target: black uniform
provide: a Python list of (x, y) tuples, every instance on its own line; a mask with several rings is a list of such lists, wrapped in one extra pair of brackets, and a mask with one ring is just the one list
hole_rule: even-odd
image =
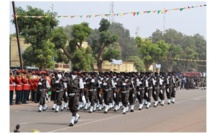
[(62, 104), (61, 100), (62, 100), (64, 92), (63, 86), (62, 75), (61, 77), (58, 75), (54, 76), (56, 77), (55, 85), (56, 93), (56, 97), (55, 104), (57, 104), (57, 106), (55, 110), (55, 112), (58, 112), (60, 107)]
[(125, 77), (127, 78), (121, 78), (121, 84), (120, 82), (121, 88), (120, 87), (121, 96), (121, 100), (124, 108), (123, 109), (123, 115), (124, 113), (125, 115), (128, 110), (128, 102), (129, 88), (130, 88), (129, 85), (131, 84), (127, 76)]
[(75, 70), (73, 70), (73, 73), (70, 78), (69, 76), (68, 78), (67, 91), (69, 99), (69, 110), (70, 110), (72, 114), (72, 118), (70, 124), (70, 126), (72, 126), (76, 123), (79, 121), (77, 120), (81, 117), (76, 113), (78, 112), (79, 100), (79, 92), (80, 94), (79, 85), (79, 79), (77, 73), (77, 71)]
[(44, 75), (41, 76), (43, 77), (39, 79), (38, 86), (38, 90), (40, 93), (40, 97), (39, 108), (38, 112), (41, 112), (43, 109), (44, 111), (48, 108), (47, 105), (45, 104), (46, 98), (45, 100), (46, 96), (47, 89), (48, 83), (47, 81), (44, 77)]

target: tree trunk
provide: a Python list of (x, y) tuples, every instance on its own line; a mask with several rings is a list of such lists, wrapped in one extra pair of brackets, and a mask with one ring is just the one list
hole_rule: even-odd
[(102, 70), (102, 62), (104, 61), (100, 60), (102, 52), (103, 52), (105, 46), (104, 45), (103, 43), (101, 46), (100, 44), (101, 48), (100, 46), (100, 51), (98, 53), (97, 59), (96, 57), (98, 71), (101, 72)]
[(72, 58), (70, 54), (69, 54), (65, 48), (63, 48), (63, 50), (66, 55), (68, 59), (72, 60)]
[(96, 62), (98, 63), (97, 64), (98, 72), (102, 72), (102, 61), (100, 60)]
[(145, 63), (147, 64), (145, 64), (146, 72), (150, 71), (149, 70), (150, 64)]

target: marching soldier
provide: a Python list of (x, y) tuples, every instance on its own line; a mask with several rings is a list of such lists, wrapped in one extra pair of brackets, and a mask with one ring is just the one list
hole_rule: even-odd
[(68, 105), (68, 95), (66, 91), (67, 87), (67, 79), (69, 76), (70, 75), (66, 72), (63, 77), (62, 82), (63, 80), (63, 96), (64, 104), (63, 106), (63, 102), (61, 106), (61, 111), (64, 111), (62, 110), (67, 109)]
[(155, 73), (154, 77), (152, 79), (152, 85), (153, 83), (152, 90), (152, 96), (155, 102), (154, 103), (154, 107), (157, 107), (158, 103), (159, 89), (160, 88), (159, 85), (159, 78), (158, 73)]
[(89, 86), (91, 77), (90, 77), (89, 73), (86, 72), (84, 77), (83, 80), (84, 86), (83, 93), (83, 97), (84, 99), (82, 100), (86, 100), (84, 108), (84, 110), (87, 110), (88, 109), (90, 105), (89, 96)]
[(130, 84), (129, 97), (129, 101), (131, 108), (130, 106), (131, 110), (129, 111), (134, 112), (134, 106), (136, 98), (136, 89), (139, 85), (139, 80), (135, 74), (130, 74), (130, 78), (129, 81), (130, 79)]
[(160, 103), (163, 107), (164, 106), (165, 92), (166, 85), (164, 80), (165, 74), (164, 73), (160, 73), (159, 81), (159, 85), (160, 89), (159, 94)]
[(41, 71), (43, 72), (39, 72), (41, 73), (41, 78), (39, 79), (38, 86), (38, 90), (40, 93), (40, 97), (39, 108), (38, 112), (41, 112), (42, 110), (45, 111), (48, 107), (46, 104), (46, 98), (45, 100), (46, 96), (46, 93), (49, 85), (47, 80), (45, 78), (45, 72)]
[(76, 112), (78, 112), (79, 100), (80, 89), (79, 86), (82, 85), (83, 87), (83, 83), (80, 84), (81, 81), (79, 79), (78, 74), (77, 76), (78, 70), (77, 68), (73, 68), (72, 74), (68, 79), (67, 91), (69, 99), (69, 108), (72, 114), (72, 118), (70, 122), (69, 126), (73, 126), (76, 122), (77, 123), (80, 117), (80, 115)]
[(103, 79), (102, 84), (102, 89), (104, 94), (103, 98), (104, 96), (105, 108), (104, 113), (107, 113), (110, 108), (110, 103), (112, 103), (111, 100), (111, 89), (112, 91), (111, 86), (111, 79), (109, 74), (107, 73), (106, 72), (106, 77)]
[(55, 93), (56, 91), (55, 95), (56, 94), (55, 98), (56, 96), (55, 100), (56, 99), (54, 103), (55, 104), (56, 104), (55, 112), (58, 112), (60, 107), (62, 103), (61, 101), (63, 96), (63, 85), (62, 76), (59, 71), (58, 74), (55, 75)]
[(92, 72), (91, 77), (92, 78), (88, 79), (89, 87), (88, 91), (89, 93), (89, 100), (91, 104), (90, 108), (89, 113), (92, 113), (94, 111), (95, 113), (97, 101), (97, 92), (98, 80), (96, 78), (94, 72), (93, 74)]
[(57, 103), (56, 99), (57, 101), (56, 96), (56, 86), (55, 81), (56, 83), (56, 77), (55, 77), (57, 74), (57, 72), (55, 72), (50, 76), (52, 76), (51, 81), (51, 90), (50, 88), (51, 92), (51, 101), (53, 101), (52, 111), (53, 110), (55, 110), (57, 106), (57, 104), (56, 101)]
[(145, 80), (145, 94), (144, 95), (147, 102), (147, 104), (146, 109), (147, 109), (151, 106), (151, 102), (152, 90), (152, 81), (150, 75), (152, 74), (149, 72), (146, 73), (147, 76)]
[(98, 81), (97, 93), (97, 97), (99, 102), (99, 105), (98, 108), (99, 106), (98, 110), (101, 111), (104, 106), (103, 101), (103, 92), (102, 85), (103, 77), (103, 73), (102, 75), (101, 71), (97, 77)]
[(169, 72), (167, 77), (166, 80), (166, 92), (167, 100), (168, 98), (167, 104), (170, 104), (171, 102), (171, 94), (173, 90), (173, 78), (171, 73)]
[(136, 94), (139, 104), (139, 110), (142, 110), (143, 106), (143, 101), (144, 87), (144, 83), (143, 78), (144, 80), (144, 74), (140, 74), (140, 77), (136, 79), (136, 90), (137, 90)]
[(113, 90), (114, 94), (113, 92), (114, 103), (115, 101), (115, 106), (114, 110), (115, 112), (119, 110), (120, 108), (120, 100), (121, 96), (120, 91), (120, 75), (114, 77), (112, 82)]
[(129, 91), (129, 87), (130, 89), (129, 85), (131, 84), (129, 80), (129, 77), (128, 76), (124, 76), (121, 80), (121, 84), (120, 82), (121, 88), (120, 87), (121, 97), (122, 101), (121, 99), (123, 106), (123, 114), (126, 114), (128, 110), (128, 97), (129, 93), (128, 95)]
[(171, 98), (171, 102), (174, 103), (175, 103), (176, 89), (177, 88), (178, 88), (179, 79), (175, 73), (173, 73), (172, 78), (173, 86), (172, 87)]

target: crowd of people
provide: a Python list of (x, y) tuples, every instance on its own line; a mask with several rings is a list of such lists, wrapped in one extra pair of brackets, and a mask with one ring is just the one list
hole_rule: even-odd
[(175, 103), (176, 91), (178, 89), (185, 88), (189, 80), (184, 77), (179, 77), (176, 73), (172, 72), (164, 73), (140, 72), (142, 73), (133, 72), (127, 73), (123, 72), (119, 73), (113, 72), (82, 72), (74, 67), (72, 72), (52, 71), (30, 71), (22, 70), (10, 71), (10, 105), (17, 104), (15, 105), (27, 104), (27, 101), (32, 101), (36, 103), (39, 103), (38, 112), (45, 111), (48, 107), (46, 103), (49, 98), (53, 103), (52, 109), (56, 112), (62, 111), (67, 108), (72, 113), (72, 117), (69, 126), (72, 126), (77, 123), (80, 116), (77, 112), (82, 109), (91, 113), (97, 110), (102, 111), (102, 109), (106, 115), (111, 110), (118, 111), (122, 108), (122, 113), (126, 114), (130, 108), (130, 112), (134, 112), (134, 107), (136, 104), (141, 111), (144, 107), (147, 109), (153, 106), (157, 107), (158, 105), (165, 106), (165, 100), (167, 100), (167, 104)]

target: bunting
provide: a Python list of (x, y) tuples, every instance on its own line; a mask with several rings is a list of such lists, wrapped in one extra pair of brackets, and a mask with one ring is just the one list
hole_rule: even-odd
[[(159, 10), (143, 11), (132, 12), (122, 13), (106, 14), (102, 14), (86, 15), (72, 15), (72, 16), (58, 15), (53, 17), (58, 18), (91, 18), (102, 17), (117, 16), (123, 16), (128, 15), (137, 16), (141, 14), (147, 14), (151, 13), (164, 14), (168, 13), (170, 11), (183, 11), (187, 9), (191, 9), (195, 8), (204, 7), (207, 5), (205, 3), (204, 5), (190, 6), (185, 7), (181, 8), (175, 8), (171, 9)], [(50, 16), (29, 16), (17, 15), (14, 17), (19, 18), (37, 18), (52, 17)]]
[(206, 65), (196, 65), (202, 67), (206, 67)]
[(183, 61), (196, 62), (206, 62), (206, 60), (192, 59), (185, 59), (177, 58), (167, 57), (164, 59), (168, 60), (172, 60)]

